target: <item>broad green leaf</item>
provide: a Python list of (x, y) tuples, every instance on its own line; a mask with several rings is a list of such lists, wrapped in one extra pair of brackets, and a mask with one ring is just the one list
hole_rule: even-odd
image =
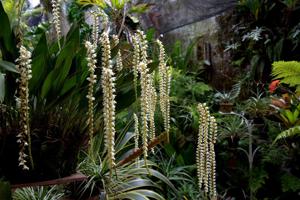
[(0, 102), (1, 104), (4, 100), (5, 94), (5, 74), (0, 73)]
[(15, 59), (15, 55), (17, 51), (14, 39), (14, 35), (11, 29), (9, 19), (6, 13), (5, 12), (1, 2), (0, 3), (0, 23), (1, 27), (0, 36), (0, 51), (1, 49), (3, 59), (8, 60), (13, 60)]
[(0, 69), (2, 68), (4, 70), (11, 71), (9, 72), (19, 73), (17, 69), (16, 68), (15, 64), (12, 63), (7, 61), (1, 60), (0, 61)]
[(72, 34), (67, 44), (62, 50), (58, 56), (55, 66), (55, 69), (57, 77), (55, 81), (55, 87), (57, 88), (61, 88), (63, 83), (63, 82), (69, 73), (73, 59), (75, 56), (78, 50), (80, 42), (79, 37), (79, 28), (76, 28)]
[(60, 95), (63, 95), (69, 91), (76, 86), (76, 78), (78, 77), (74, 76), (68, 79), (64, 82), (64, 85), (60, 93)]
[(54, 69), (50, 72), (46, 78), (46, 80), (44, 81), (41, 94), (42, 98), (44, 98), (50, 93), (52, 93), (58, 95), (61, 91), (64, 86), (64, 82), (67, 78), (70, 72), (73, 60), (78, 50), (80, 42), (79, 41), (79, 31), (78, 26), (77, 28), (73, 28), (72, 32), (68, 37), (69, 39), (67, 43), (58, 55), (56, 60)]
[(287, 110), (286, 109), (285, 114), (288, 119), (290, 124), (294, 124), (295, 121), (293, 113), (289, 110)]
[(3, 0), (2, 3), (3, 3), (3, 7), (6, 13), (9, 13), (7, 14), (15, 12), (14, 10), (15, 8), (15, 2), (17, 1), (13, 0)]
[(33, 52), (32, 65), (32, 79), (30, 80), (29, 87), (32, 92), (36, 94), (37, 90), (41, 90), (41, 87), (47, 76), (47, 73), (53, 68), (49, 59), (49, 55), (48, 46), (45, 33), (43, 34)]
[(41, 93), (41, 97), (44, 98), (46, 97), (49, 92), (54, 81), (55, 77), (54, 71), (51, 71), (48, 75), (46, 79), (43, 84)]

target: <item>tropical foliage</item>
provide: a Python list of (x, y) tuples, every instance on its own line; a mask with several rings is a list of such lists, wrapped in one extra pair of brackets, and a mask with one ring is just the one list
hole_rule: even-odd
[[(208, 41), (197, 38), (188, 45), (173, 40), (169, 33), (162, 35), (155, 28), (145, 29), (147, 21), (161, 20), (156, 4), (125, 0), (103, 0), (41, 1), (37, 7), (31, 9), (29, 0), (2, 0), (0, 6), (0, 199), (44, 199), (101, 199), (182, 200), (215, 199), (299, 199), (300, 183), (300, 143), (298, 139), (300, 132), (300, 70), (299, 57), (300, 43), (299, 0), (272, 1), (268, 0), (239, 0), (234, 9), (217, 17), (220, 29), (216, 31), (213, 45)], [(12, 190), (16, 185), (65, 177), (74, 173), (81, 173), (87, 177), (84, 181), (63, 185), (21, 188)], [(194, 56), (202, 50), (203, 44), (205, 53), (204, 60), (197, 60)], [(230, 109), (221, 109), (221, 104), (228, 105)]]

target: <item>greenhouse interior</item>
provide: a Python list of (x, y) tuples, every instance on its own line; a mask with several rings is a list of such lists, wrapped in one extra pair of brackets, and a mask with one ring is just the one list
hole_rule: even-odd
[(75, 0), (0, 0), (0, 200), (300, 200), (300, 0)]

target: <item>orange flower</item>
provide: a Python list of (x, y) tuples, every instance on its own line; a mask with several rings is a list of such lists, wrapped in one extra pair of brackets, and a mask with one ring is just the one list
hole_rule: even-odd
[(270, 93), (273, 93), (277, 88), (280, 83), (280, 80), (275, 80), (271, 82), (269, 86), (269, 89)]

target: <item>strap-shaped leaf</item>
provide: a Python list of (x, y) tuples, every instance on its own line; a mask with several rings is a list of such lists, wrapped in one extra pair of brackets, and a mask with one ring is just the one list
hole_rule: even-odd
[(136, 190), (124, 193), (117, 196), (117, 199), (148, 199), (163, 200), (165, 199), (162, 196), (155, 192), (150, 190), (142, 189), (144, 190), (140, 189), (142, 190)]
[(12, 63), (7, 61), (1, 60), (0, 61), (0, 69), (1, 69), (12, 72), (17, 73), (19, 73), (17, 69), (16, 68), (15, 64)]

